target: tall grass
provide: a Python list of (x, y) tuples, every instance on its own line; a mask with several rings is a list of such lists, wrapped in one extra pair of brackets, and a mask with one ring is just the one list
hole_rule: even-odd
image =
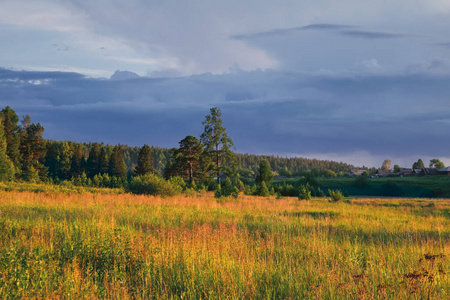
[(374, 299), (450, 299), (450, 202), (446, 200), (390, 199), (360, 199), (345, 203), (330, 203), (324, 200), (299, 201), (295, 198), (272, 198), (242, 197), (219, 201), (209, 194), (163, 198), (123, 194), (63, 193), (57, 192), (39, 193), (0, 190), (0, 299), (37, 298), (191, 299), (212, 298), (280, 299), (292, 298), (347, 299), (363, 298)]

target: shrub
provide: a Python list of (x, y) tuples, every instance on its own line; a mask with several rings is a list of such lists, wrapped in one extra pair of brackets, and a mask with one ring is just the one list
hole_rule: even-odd
[(148, 174), (144, 175), (138, 176), (132, 178), (130, 182), (128, 187), (128, 191), (135, 194), (139, 194), (158, 195), (165, 197), (166, 196), (173, 196), (179, 194), (183, 189), (180, 185), (179, 179), (172, 179), (172, 178), (167, 181), (160, 177), (156, 175), (152, 174)]
[(323, 198), (325, 195), (323, 191), (319, 188), (318, 187), (316, 194), (317, 197)]
[(286, 184), (286, 182), (284, 182), (281, 186), (277, 186), (276, 189), (276, 190), (280, 195), (285, 196), (295, 196), (297, 193), (296, 189), (290, 184)]
[(312, 198), (311, 195), (311, 191), (305, 185), (301, 185), (299, 188), (299, 194), (298, 199), (301, 200), (310, 200)]
[(237, 199), (239, 192), (238, 188), (234, 186), (229, 178), (227, 177), (223, 182), (221, 186), (216, 190), (215, 195), (216, 198), (232, 196)]
[(304, 185), (309, 184), (310, 186), (317, 187), (319, 184), (317, 179), (315, 173), (310, 171), (307, 171), (303, 173), (303, 177), (299, 180), (300, 185)]
[(177, 177), (172, 177), (167, 181), (170, 183), (171, 183), (175, 192), (175, 194), (179, 194), (186, 188), (186, 184), (182, 177), (176, 176)]
[(210, 180), (206, 180), (202, 181), (203, 185), (207, 188), (208, 191), (216, 191), (219, 187), (219, 185), (216, 180), (212, 179), (208, 179)]
[(328, 193), (328, 195), (331, 199), (332, 202), (337, 202), (343, 199), (344, 199), (344, 197), (341, 191), (337, 189), (335, 190), (330, 190), (329, 188)]
[(258, 195), (261, 196), (267, 197), (270, 196), (270, 193), (265, 182), (263, 181), (259, 184), (258, 189)]

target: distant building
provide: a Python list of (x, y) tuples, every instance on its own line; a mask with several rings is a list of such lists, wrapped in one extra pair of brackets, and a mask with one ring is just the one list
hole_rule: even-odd
[(438, 174), (441, 175), (450, 175), (450, 167), (448, 167), (438, 170)]
[(421, 170), (422, 169), (412, 169), (411, 176), (418, 176), (420, 174)]
[(350, 175), (354, 176), (358, 176), (362, 175), (363, 172), (367, 170), (355, 169), (351, 169), (350, 171)]
[(413, 174), (413, 169), (405, 168), (401, 168), (399, 172), (395, 173), (399, 176), (402, 177), (408, 176), (412, 176)]
[(376, 173), (377, 176), (380, 177), (384, 177), (391, 176), (393, 174), (391, 170), (388, 170), (378, 169)]
[(423, 168), (419, 174), (419, 176), (426, 176), (435, 175), (439, 175), (438, 169), (434, 168), (424, 168), (424, 170)]

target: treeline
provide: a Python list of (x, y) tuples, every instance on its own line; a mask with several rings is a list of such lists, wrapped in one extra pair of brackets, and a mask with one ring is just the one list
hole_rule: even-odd
[(247, 154), (234, 154), (234, 145), (223, 126), (221, 110), (213, 107), (203, 121), (204, 131), (200, 137), (188, 136), (181, 140), (178, 148), (167, 149), (145, 145), (141, 147), (129, 147), (125, 145), (106, 145), (102, 143), (79, 143), (68, 141), (53, 141), (43, 139), (44, 127), (39, 123), (32, 123), (31, 118), (28, 114), (19, 123), (19, 118), (12, 108), (6, 107), (1, 111), (0, 138), (0, 180), (14, 180), (32, 182), (69, 183), (82, 186), (124, 188), (130, 191), (146, 193), (162, 193), (166, 194), (188, 188), (214, 190), (218, 196), (235, 194), (246, 189), (248, 193), (259, 194), (256, 190), (250, 192), (241, 179), (257, 178), (261, 162), (267, 162), (267, 167), (271, 173), (287, 177), (301, 175), (308, 170), (322, 170), (320, 174), (347, 172), (353, 166), (337, 162), (300, 158), (285, 158), (274, 156), (262, 156)]
[(259, 164), (264, 160), (268, 162), (272, 170), (284, 177), (302, 176), (303, 172), (315, 169), (318, 170), (330, 170), (337, 174), (341, 173), (348, 173), (351, 169), (355, 168), (354, 166), (341, 162), (330, 161), (326, 160), (310, 159), (298, 157), (290, 158), (271, 155), (240, 154), (239, 154), (236, 154), (236, 158), (239, 168), (241, 176), (246, 177), (254, 177), (257, 172)]

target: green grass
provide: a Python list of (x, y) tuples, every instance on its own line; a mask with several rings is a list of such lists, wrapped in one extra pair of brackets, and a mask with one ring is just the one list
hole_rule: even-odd
[[(339, 189), (351, 196), (368, 196), (375, 197), (379, 196), (394, 197), (417, 197), (432, 198), (436, 197), (441, 198), (450, 198), (450, 176), (427, 176), (423, 177), (397, 177), (367, 178), (367, 184), (361, 185), (355, 185), (356, 178), (350, 177), (322, 178), (318, 178), (319, 186), (323, 189)], [(283, 184), (283, 182), (290, 184), (297, 184), (299, 181), (298, 177), (284, 180), (274, 180), (274, 184)]]
[(355, 199), (348, 202), (331, 203), (324, 200), (299, 201), (295, 198), (280, 199), (242, 196), (228, 201), (219, 201), (209, 194), (162, 198), (138, 195), (65, 192), (52, 192), (40, 193), (13, 190), (0, 192), (0, 299), (35, 298), (102, 299), (207, 299), (211, 298), (250, 299), (449, 299), (450, 292), (450, 201), (438, 199)]
[(124, 193), (124, 189), (114, 188), (104, 188), (90, 187), (76, 186), (69, 182), (65, 182), (59, 185), (42, 183), (11, 182), (0, 182), (0, 191), (27, 191), (41, 193), (54, 193), (58, 192), (67, 193), (76, 193), (81, 194), (85, 193), (104, 194), (117, 194)]

